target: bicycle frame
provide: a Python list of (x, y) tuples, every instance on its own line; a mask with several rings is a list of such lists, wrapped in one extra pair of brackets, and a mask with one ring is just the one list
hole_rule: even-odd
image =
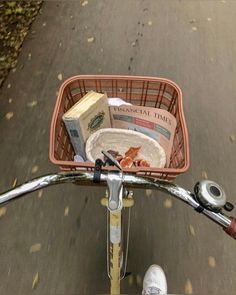
[[(122, 246), (121, 248), (122, 222), (121, 223), (122, 215), (122, 210), (111, 212), (109, 211), (108, 227), (107, 244), (108, 257), (107, 266), (108, 275), (110, 280), (110, 294), (120, 294), (120, 283), (121, 279), (122, 279), (120, 275), (121, 271), (121, 254)], [(134, 204), (133, 193), (129, 191), (127, 198), (123, 199), (123, 208), (131, 208)], [(103, 198), (101, 201), (102, 206), (108, 207), (108, 198)], [(125, 260), (128, 258), (126, 256)], [(129, 239), (129, 236), (126, 238)], [(128, 251), (128, 249), (125, 250)], [(126, 254), (127, 256), (127, 251)]]

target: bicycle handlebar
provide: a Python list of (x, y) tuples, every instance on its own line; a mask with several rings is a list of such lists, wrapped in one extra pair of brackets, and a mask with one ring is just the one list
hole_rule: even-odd
[[(227, 216), (220, 211), (219, 212), (215, 212), (202, 207), (196, 199), (194, 194), (180, 187), (173, 183), (167, 181), (161, 180), (153, 180), (152, 178), (142, 177), (137, 176), (128, 174), (123, 174), (123, 184), (127, 187), (134, 188), (157, 189), (167, 193), (181, 200), (189, 205), (194, 208), (197, 212), (202, 213), (209, 218), (221, 226), (222, 226), (226, 233), (232, 237), (236, 239), (236, 218)], [(0, 195), (0, 204), (3, 204), (20, 197), (31, 192), (41, 189), (48, 186), (63, 183), (72, 183), (84, 185), (92, 185), (94, 173), (92, 172), (84, 172), (75, 171), (71, 172), (61, 172), (59, 173), (46, 175), (32, 180), (19, 186)], [(100, 182), (102, 185), (106, 185), (108, 173), (101, 172)]]

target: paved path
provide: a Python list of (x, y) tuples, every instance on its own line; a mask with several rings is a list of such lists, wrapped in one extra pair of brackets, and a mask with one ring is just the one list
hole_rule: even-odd
[[(43, 173), (57, 170), (48, 161), (48, 143), (50, 119), (59, 85), (58, 75), (62, 74), (63, 80), (75, 74), (125, 74), (159, 76), (170, 78), (179, 84), (183, 91), (185, 112), (189, 130), (192, 163), (190, 171), (178, 179), (178, 183), (190, 189), (203, 174), (223, 184), (230, 200), (236, 202), (235, 182), (236, 160), (236, 142), (230, 136), (236, 134), (235, 114), (236, 110), (236, 34), (235, 1), (117, 1), (101, 1), (89, 0), (87, 5), (82, 6), (79, 1), (58, 2), (54, 1), (45, 2), (24, 43), (16, 72), (11, 72), (0, 94), (0, 169), (2, 173), (0, 180), (1, 190), (9, 189), (16, 177), (19, 183)], [(36, 193), (6, 206), (7, 210), (0, 220), (0, 294), (86, 294), (103, 293), (108, 291), (105, 254), (105, 211), (99, 204), (98, 192), (102, 197), (104, 189), (89, 189), (66, 185), (45, 190), (41, 197)], [(173, 200), (171, 209), (164, 209), (165, 195), (154, 193), (147, 197), (145, 191), (139, 191), (132, 215), (132, 221), (129, 266), (132, 276), (124, 280), (122, 291), (126, 293), (141, 293), (140, 281), (147, 267), (154, 262), (162, 265), (167, 274), (170, 293), (184, 293), (186, 283), (191, 284), (194, 294), (236, 294), (236, 266), (235, 241), (226, 236), (220, 228), (178, 201)], [(39, 273), (39, 284), (32, 291), (32, 283), (35, 273)], [(41, 250), (30, 254), (30, 246), (41, 243)], [(8, 121), (4, 115), (13, 111), (13, 117)], [(91, 36), (96, 40), (91, 43), (86, 42)], [(68, 216), (64, 216), (65, 207), (69, 208)], [(194, 228), (195, 235), (191, 234), (190, 225)]]

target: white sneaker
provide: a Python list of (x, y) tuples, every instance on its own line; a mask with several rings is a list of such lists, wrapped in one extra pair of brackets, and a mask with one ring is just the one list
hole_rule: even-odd
[(164, 271), (163, 270), (160, 266), (156, 265), (151, 265), (148, 269), (145, 275), (143, 282), (143, 289), (142, 293), (143, 295), (150, 294), (167, 294), (167, 283)]

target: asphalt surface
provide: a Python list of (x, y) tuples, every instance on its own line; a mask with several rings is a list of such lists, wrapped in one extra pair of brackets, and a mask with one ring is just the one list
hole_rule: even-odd
[[(189, 131), (191, 159), (191, 168), (186, 174), (178, 178), (176, 182), (191, 190), (195, 182), (205, 176), (222, 184), (230, 200), (236, 204), (235, 180), (236, 162), (235, 151), (236, 119), (236, 34), (235, 1), (107, 1), (90, 0), (83, 7), (79, 1), (55, 2), (45, 2), (25, 40), (16, 71), (10, 73), (0, 93), (0, 187), (2, 192), (11, 187), (15, 179), (20, 183), (39, 175), (58, 170), (48, 161), (49, 127), (57, 90), (62, 82), (58, 78), (61, 74), (63, 80), (76, 74), (124, 74), (157, 76), (170, 78), (183, 89), (185, 113)], [(109, 283), (106, 273), (106, 215), (99, 203), (105, 189), (64, 185), (46, 189), (39, 194), (35, 193), (7, 205), (1, 210), (0, 227), (0, 294), (86, 294), (105, 293), (109, 291)], [(157, 263), (163, 267), (167, 276), (169, 293), (218, 294), (236, 294), (236, 243), (216, 225), (177, 200), (166, 202), (167, 196), (154, 192), (137, 191), (132, 215), (130, 251), (128, 270), (133, 273), (122, 282), (122, 293), (140, 293), (143, 275), (150, 264)], [(94, 36), (94, 43), (86, 41)], [(33, 279), (36, 285), (32, 289)]]

